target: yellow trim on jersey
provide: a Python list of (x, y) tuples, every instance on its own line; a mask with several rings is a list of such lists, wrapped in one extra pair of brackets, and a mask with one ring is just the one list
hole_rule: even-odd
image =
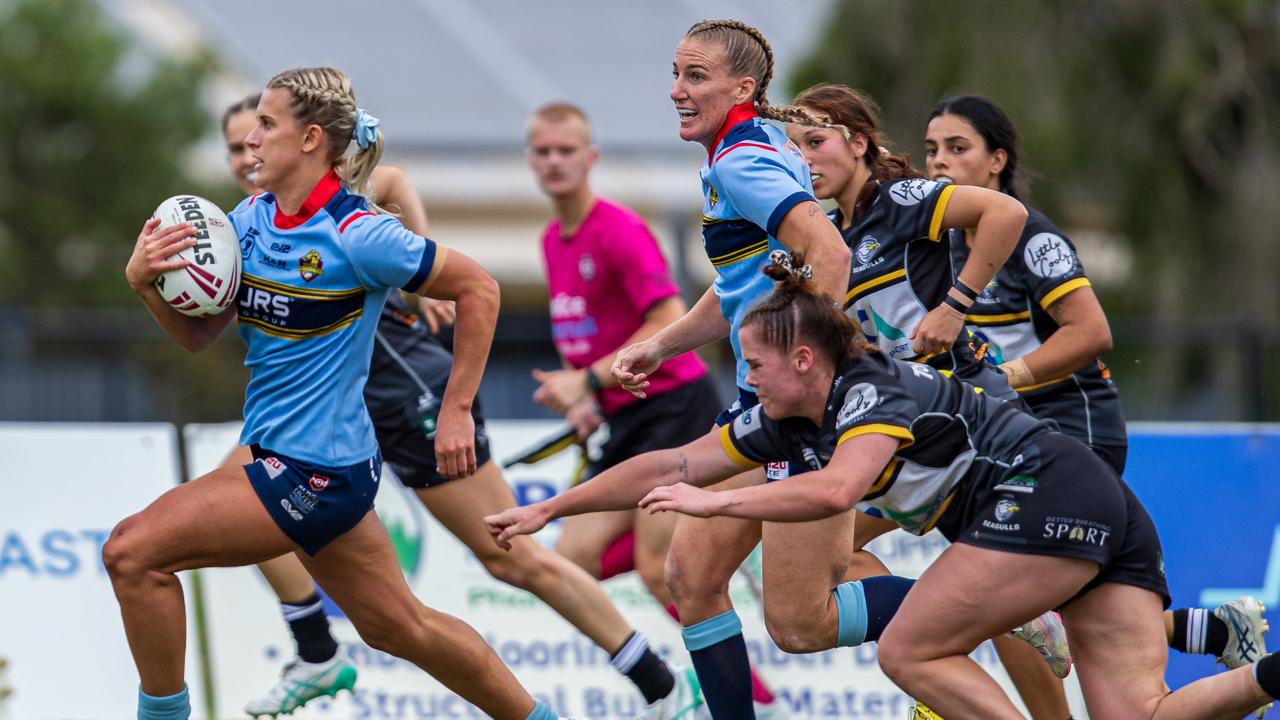
[(877, 479), (868, 489), (864, 496), (879, 492), (885, 489), (889, 484), (890, 480), (895, 474), (902, 464), (902, 460), (896, 457), (892, 457), (882, 473)]
[(730, 435), (731, 423), (720, 428), (720, 441), (723, 449), (728, 457), (737, 464), (745, 468), (755, 468), (764, 465), (748, 458), (740, 452), (734, 444)]
[(906, 276), (906, 269), (904, 268), (864, 282), (849, 290), (845, 297), (845, 303), (847, 304), (867, 291), (871, 289)]
[(914, 435), (908, 428), (884, 423), (873, 423), (867, 425), (857, 426), (850, 429), (843, 434), (836, 443), (837, 447), (853, 437), (866, 434), (883, 434), (900, 439), (899, 450), (914, 444)]
[(1070, 374), (1055, 379), (1022, 387), (1016, 388), (1017, 392), (1022, 393), (1040, 389), (1051, 385), (1071, 379), (1074, 376)]
[(426, 279), (420, 287), (412, 291), (414, 294), (418, 294), (425, 289), (430, 286), (443, 270), (449, 249), (443, 246), (437, 245), (432, 267)]
[(935, 369), (941, 375), (949, 378), (953, 376), (953, 371), (946, 369)]
[(1024, 320), (1030, 318), (1030, 310), (1019, 312), (995, 315), (967, 315), (966, 322), (976, 325), (986, 325), (1007, 323), (1017, 320)]
[(714, 267), (720, 267), (740, 261), (755, 255), (764, 253), (768, 247), (768, 238), (765, 239), (755, 244), (715, 257), (709, 259)]
[(957, 186), (953, 184), (949, 184), (941, 190), (937, 204), (936, 203), (930, 223), (929, 234), (929, 239), (935, 242), (941, 240), (942, 223), (946, 208), (949, 202), (950, 196), (955, 190)]
[(704, 214), (702, 217), (702, 226), (707, 226), (717, 224), (723, 222), (727, 220), (727, 218), (721, 218), (719, 219), (710, 217)]
[(919, 534), (922, 535), (926, 534), (934, 528), (937, 522), (943, 515), (955, 497), (959, 488), (957, 487), (950, 493), (940, 506), (938, 510), (922, 530)]
[(364, 288), (360, 287), (347, 290), (328, 290), (290, 285), (278, 283), (247, 273), (242, 273), (241, 280), (246, 285), (296, 298), (322, 300), (342, 299), (359, 296), (365, 292)]
[(299, 330), (283, 328), (256, 318), (240, 317), (238, 322), (251, 326), (268, 335), (279, 338), (290, 340), (297, 340), (329, 334), (352, 324), (363, 315), (363, 305), (334, 322), (319, 328)]
[(1046, 311), (1054, 303), (1062, 297), (1079, 288), (1092, 286), (1089, 279), (1085, 277), (1081, 277), (1069, 281), (1055, 288), (1043, 297), (1039, 303)]

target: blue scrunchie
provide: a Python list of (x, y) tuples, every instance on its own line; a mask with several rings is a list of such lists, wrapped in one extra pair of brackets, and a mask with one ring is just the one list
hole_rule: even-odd
[(356, 113), (355, 124), (353, 130), (353, 137), (361, 149), (367, 148), (375, 143), (377, 139), (377, 127), (379, 124), (379, 119), (369, 114), (362, 108), (358, 108)]

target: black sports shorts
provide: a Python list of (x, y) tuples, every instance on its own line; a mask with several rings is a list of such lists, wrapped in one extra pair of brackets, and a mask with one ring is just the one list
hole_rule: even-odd
[[(401, 414), (374, 419), (375, 434), (385, 462), (394, 472), (404, 486), (416, 489), (433, 487), (450, 481), (439, 473), (434, 445), (436, 415), (448, 378), (447, 373), (440, 378), (429, 378), (430, 393), (408, 398)], [(490, 461), (491, 455), (478, 397), (472, 407), (472, 417), (475, 424), (475, 447), (477, 468)]]
[(647, 452), (677, 447), (689, 443), (710, 432), (718, 411), (723, 405), (710, 379), (705, 376), (670, 391), (635, 402), (612, 415), (606, 416), (610, 435), (602, 448), (600, 457), (589, 465), (584, 476), (588, 479), (630, 458)]
[(1117, 582), (1151, 590), (1161, 597), (1167, 609), (1170, 603), (1160, 541), (1153, 521), (1131, 490), (1107, 463), (1080, 442), (1054, 431), (1037, 435), (1022, 449), (1023, 461), (1003, 473), (955, 525), (963, 529), (946, 534), (950, 540), (992, 550), (1083, 559), (1100, 565), (1100, 573), (1081, 590), (1077, 597), (1105, 582)]

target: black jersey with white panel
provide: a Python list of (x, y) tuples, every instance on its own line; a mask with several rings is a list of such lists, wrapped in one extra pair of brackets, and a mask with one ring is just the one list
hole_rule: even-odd
[(889, 519), (914, 534), (925, 534), (950, 512), (947, 524), (951, 528), (997, 484), (1010, 468), (1021, 462), (1023, 449), (1032, 437), (1051, 431), (1046, 424), (1010, 404), (991, 398), (973, 386), (927, 365), (891, 359), (883, 353), (870, 351), (838, 365), (820, 428), (806, 418), (771, 419), (757, 405), (720, 430), (724, 451), (744, 467), (782, 460), (815, 470), (825, 467), (839, 444), (864, 433), (886, 434), (901, 440), (898, 450), (857, 506), (862, 512)]
[(829, 215), (852, 252), (851, 277), (844, 305), (846, 313), (857, 321), (865, 336), (893, 358), (921, 362), (948, 371), (1002, 399), (1016, 399), (1003, 374), (982, 361), (979, 349), (966, 329), (949, 350), (920, 358), (912, 349), (911, 334), (929, 311), (940, 304), (953, 282), (954, 271), (942, 220), (954, 186), (916, 178), (886, 182), (876, 181), (876, 193), (867, 209), (847, 228), (838, 209)]
[(423, 394), (431, 394), (430, 387), (438, 387), (451, 372), (453, 356), (428, 330), (424, 321), (409, 310), (399, 293), (390, 293), (378, 321), (368, 379), (363, 393), (370, 416), (376, 423), (401, 419), (409, 405), (430, 404), (432, 398), (424, 398)]
[[(987, 359), (997, 364), (1029, 355), (1060, 327), (1046, 310), (1064, 295), (1090, 284), (1072, 243), (1045, 215), (1028, 206), (1028, 219), (1015, 251), (971, 306), (966, 320), (971, 331), (986, 345)], [(1038, 416), (1054, 420), (1065, 433), (1090, 446), (1127, 446), (1127, 436), (1118, 392), (1102, 359), (1096, 357), (1072, 374), (1045, 379), (1020, 390), (1020, 394)], [(952, 231), (950, 244), (953, 268), (962, 267), (969, 254), (963, 231)]]

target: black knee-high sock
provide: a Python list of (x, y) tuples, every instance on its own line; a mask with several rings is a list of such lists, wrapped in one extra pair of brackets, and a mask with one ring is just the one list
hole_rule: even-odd
[(1209, 610), (1202, 608), (1181, 608), (1173, 610), (1174, 630), (1170, 643), (1170, 647), (1181, 652), (1191, 654), (1205, 654), (1213, 656), (1221, 656), (1225, 650), (1228, 637), (1228, 630), (1226, 624)]
[(299, 658), (305, 662), (314, 663), (326, 662), (337, 654), (338, 645), (331, 633), (329, 623), (319, 596), (313, 593), (309, 598), (297, 604), (281, 603), (281, 608), (295, 641)]
[(683, 629), (683, 636), (694, 665), (708, 709), (714, 720), (754, 720), (749, 660), (739, 620), (734, 611), (730, 611)]
[(645, 698), (646, 703), (651, 704), (669, 695), (675, 685), (675, 679), (668, 665), (650, 649), (647, 637), (640, 633), (634, 631), (619, 649), (610, 657), (610, 664), (630, 679)]
[(914, 584), (915, 580), (891, 575), (866, 578), (862, 580), (866, 600), (867, 614), (867, 629), (864, 642), (878, 641), (882, 633), (894, 616), (905, 597)]

